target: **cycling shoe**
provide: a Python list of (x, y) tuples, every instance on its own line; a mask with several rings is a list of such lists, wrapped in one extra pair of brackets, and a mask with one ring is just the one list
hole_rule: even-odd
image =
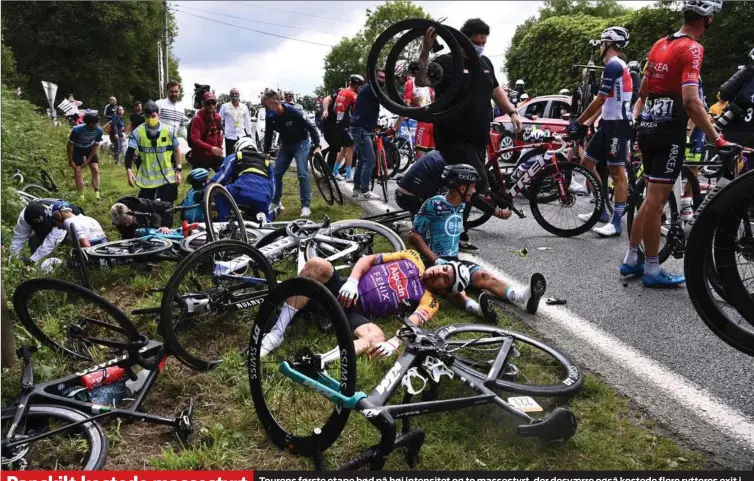
[(622, 276), (639, 275), (643, 275), (644, 273), (645, 264), (640, 262), (633, 266), (625, 263), (621, 264), (619, 268), (620, 273)]
[(676, 286), (685, 283), (685, 276), (681, 275), (680, 276), (672, 275), (662, 270), (657, 275), (651, 276), (645, 273), (642, 280), (644, 287), (665, 287)]

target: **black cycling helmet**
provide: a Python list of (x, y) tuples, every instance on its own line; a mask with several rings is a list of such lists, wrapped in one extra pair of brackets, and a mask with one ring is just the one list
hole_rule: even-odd
[(159, 113), (159, 108), (156, 103), (152, 100), (150, 98), (143, 106), (143, 111), (146, 115), (150, 115), (155, 113)]
[(475, 184), (479, 181), (480, 177), (476, 169), (472, 166), (468, 164), (458, 164), (456, 165), (448, 165), (443, 169), (442, 179), (445, 184), (452, 187), (463, 185)]
[(95, 124), (99, 122), (100, 118), (98, 112), (95, 110), (87, 109), (84, 114), (84, 123), (87, 124)]
[(629, 71), (634, 72), (640, 73), (640, 65), (638, 61), (634, 60), (635, 61), (630, 61), (627, 65)]

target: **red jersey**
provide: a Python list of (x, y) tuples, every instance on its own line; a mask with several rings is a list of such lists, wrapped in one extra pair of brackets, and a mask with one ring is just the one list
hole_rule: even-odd
[(430, 87), (419, 87), (415, 85), (415, 81), (413, 77), (411, 77), (404, 83), (404, 92), (403, 99), (405, 103), (411, 107), (421, 107), (429, 105), (433, 102), (434, 94), (434, 90)]
[(350, 122), (350, 117), (355, 107), (357, 97), (357, 93), (349, 88), (344, 88), (339, 91), (336, 99), (335, 108), (337, 122), (340, 127), (347, 127)]
[(685, 128), (688, 118), (683, 106), (682, 95), (682, 88), (689, 85), (699, 85), (701, 68), (704, 51), (702, 45), (685, 35), (673, 34), (656, 42), (650, 52), (644, 75), (648, 84), (648, 99), (642, 114), (642, 123), (671, 125)]

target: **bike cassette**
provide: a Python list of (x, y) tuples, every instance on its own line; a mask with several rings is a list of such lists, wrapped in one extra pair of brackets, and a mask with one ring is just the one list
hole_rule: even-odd
[(193, 399), (190, 399), (188, 408), (179, 414), (175, 421), (176, 422), (175, 433), (179, 440), (183, 444), (187, 444), (189, 437), (193, 431), (193, 427), (191, 419), (193, 412), (193, 405), (194, 407)]
[(442, 376), (447, 376), (452, 380), (454, 377), (454, 372), (447, 367), (442, 361), (431, 356), (427, 356), (422, 364), (422, 368), (427, 372), (435, 383), (439, 383)]
[[(409, 394), (414, 395), (418, 394), (422, 392), (426, 386), (427, 379), (420, 375), (416, 367), (413, 367), (407, 371), (406, 375), (403, 377), (402, 384), (407, 390)], [(413, 387), (412, 379), (419, 379), (422, 383), (421, 387), (417, 389)]]
[(29, 444), (21, 444), (12, 449), (8, 453), (4, 447), (3, 448), (1, 465), (3, 470), (25, 470), (28, 462), (25, 458), (31, 447)]

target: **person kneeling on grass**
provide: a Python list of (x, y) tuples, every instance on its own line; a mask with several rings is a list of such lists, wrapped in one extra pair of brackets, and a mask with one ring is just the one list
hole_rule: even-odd
[[(97, 220), (82, 214), (74, 214), (73, 207), (70, 203), (61, 200), (53, 203), (50, 210), (51, 221), (53, 225), (67, 233), (72, 229), (80, 247), (85, 248), (104, 243), (108, 241), (106, 234)], [(43, 262), (40, 266), (41, 271), (49, 274), (59, 265), (64, 264), (60, 258), (51, 257)]]
[[(445, 166), (442, 176), (443, 181), (448, 187), (447, 195), (437, 195), (426, 200), (415, 217), (412, 229), (408, 236), (409, 243), (419, 251), (423, 257), (436, 266), (440, 266), (459, 261), (458, 256), (460, 237), (463, 230), (463, 212), (466, 204), (475, 193), (475, 186), (479, 177), (475, 168), (467, 163)], [(497, 315), (494, 310), (494, 297), (514, 302), (525, 307), (530, 314), (534, 314), (537, 310), (539, 302), (546, 289), (545, 277), (539, 273), (532, 274), (529, 287), (512, 285), (498, 278), (478, 265), (467, 261), (460, 261), (470, 270), (470, 287), (483, 291), (478, 303), (472, 300), (463, 292), (459, 292), (453, 296), (469, 313), (475, 314), (491, 322), (497, 322)]]
[[(299, 276), (313, 279), (323, 284), (337, 297), (346, 314), (347, 319), (356, 339), (354, 343), (356, 355), (365, 352), (387, 357), (395, 353), (400, 343), (396, 336), (386, 342), (384, 333), (371, 319), (388, 316), (405, 312), (408, 305), (415, 310), (408, 318), (413, 324), (420, 326), (429, 321), (439, 309), (438, 295), (462, 292), (468, 284), (470, 276), (468, 268), (459, 262), (451, 262), (442, 266), (433, 266), (426, 269), (417, 252), (412, 250), (365, 256), (355, 264), (348, 279), (341, 278), (328, 261), (321, 258), (312, 258), (305, 265)], [(291, 297), (286, 302), (277, 321), (269, 333), (262, 339), (261, 358), (265, 357), (282, 344), (286, 329), (295, 316), (308, 302), (307, 298)], [(327, 353), (336, 357), (338, 353)]]

